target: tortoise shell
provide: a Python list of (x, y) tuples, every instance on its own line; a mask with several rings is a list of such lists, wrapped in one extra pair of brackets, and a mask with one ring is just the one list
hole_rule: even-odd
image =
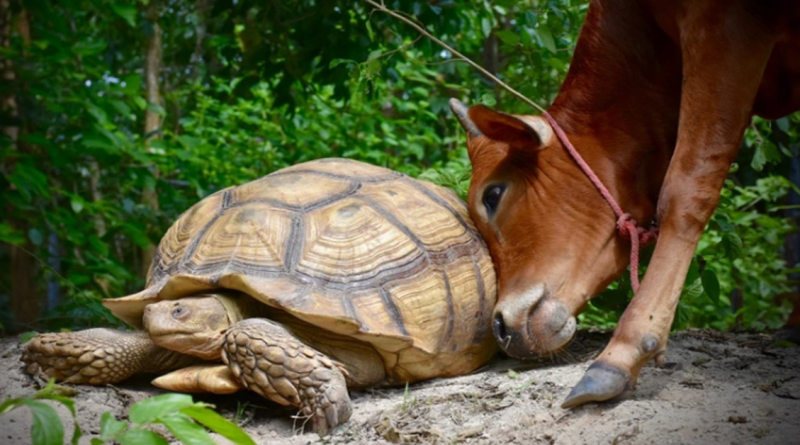
[(495, 351), (490, 326), (496, 295), (494, 270), (487, 248), (470, 220), (465, 204), (448, 189), (383, 168), (345, 159), (323, 159), (290, 167), (245, 184), (215, 192), (182, 214), (161, 240), (143, 291), (124, 298), (103, 301), (116, 316), (133, 326), (141, 327), (143, 307), (154, 301), (179, 298), (221, 289), (237, 290), (319, 328), (322, 337), (325, 330), (373, 344), (397, 379), (406, 381), (467, 372), (481, 365)]

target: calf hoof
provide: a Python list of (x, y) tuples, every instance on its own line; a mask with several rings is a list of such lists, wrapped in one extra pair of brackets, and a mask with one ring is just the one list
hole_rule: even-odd
[(589, 367), (581, 380), (572, 390), (562, 404), (561, 407), (565, 409), (572, 408), (590, 402), (599, 402), (608, 400), (621, 395), (627, 391), (633, 390), (633, 385), (630, 380), (630, 374), (614, 366), (599, 362), (595, 362)]

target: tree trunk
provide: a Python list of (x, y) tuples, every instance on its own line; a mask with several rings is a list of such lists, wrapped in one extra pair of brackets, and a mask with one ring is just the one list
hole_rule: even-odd
[[(493, 75), (497, 75), (500, 68), (500, 55), (498, 38), (493, 31), (483, 42), (483, 67)], [(501, 101), (501, 88), (495, 84), (494, 89), (494, 94), (496, 103), (495, 105), (498, 109), (501, 108), (500, 99)]]
[[(161, 107), (162, 103), (159, 85), (159, 74), (162, 55), (161, 32), (158, 20), (158, 10), (155, 0), (147, 8), (147, 16), (152, 25), (152, 34), (147, 38), (145, 74), (146, 88), (146, 98), (149, 105), (145, 113), (145, 124), (144, 128), (145, 140), (145, 152), (152, 153), (152, 141), (161, 137), (162, 116), (153, 109), (154, 106)], [(145, 188), (142, 193), (143, 203), (153, 214), (159, 209), (158, 196), (155, 189), (149, 189)], [(143, 275), (146, 275), (155, 254), (156, 246), (151, 244), (143, 249), (142, 256)], [(159, 175), (157, 166), (154, 166), (152, 172), (157, 180)]]
[[(11, 286), (11, 301), (14, 323), (10, 328), (15, 331), (30, 329), (39, 317), (40, 311), (40, 295), (37, 294), (34, 280), (37, 266), (32, 253), (34, 248), (28, 237), (29, 227), (27, 219), (12, 208), (6, 208), (7, 219), (12, 227), (25, 237), (25, 242), (19, 245), (9, 245), (11, 264), (10, 276)], [(25, 147), (19, 140), (22, 128), (17, 99), (14, 92), (16, 88), (8, 88), (0, 98), (0, 120), (3, 134), (10, 139), (12, 150), (24, 151)], [(16, 29), (26, 43), (30, 41), (30, 30), (27, 15), (24, 9), (15, 18), (12, 13), (10, 0), (0, 0), (0, 44), (5, 48), (9, 48), (12, 31), (12, 22), (16, 22)], [(3, 58), (0, 61), (0, 77), (4, 85), (14, 85), (17, 79), (11, 60)], [(11, 164), (2, 166), (7, 173), (11, 173), (15, 167)]]

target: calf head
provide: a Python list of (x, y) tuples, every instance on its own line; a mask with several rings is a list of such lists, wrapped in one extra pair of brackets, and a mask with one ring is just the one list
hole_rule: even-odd
[[(547, 121), (540, 116), (520, 116), (504, 114), (479, 105), (468, 108), (456, 100), (451, 100), (451, 107), (467, 133), (468, 150), (473, 169), (468, 198), (469, 212), (488, 245), (498, 274), (498, 303), (494, 311), (494, 333), (501, 347), (511, 356), (523, 358), (555, 352), (568, 343), (576, 329), (576, 316), (592, 296), (605, 288), (626, 266), (628, 248), (616, 236), (613, 213), (589, 180), (564, 150)], [(602, 163), (587, 153), (587, 160), (602, 179), (604, 174)], [(581, 136), (573, 138), (577, 145)]]

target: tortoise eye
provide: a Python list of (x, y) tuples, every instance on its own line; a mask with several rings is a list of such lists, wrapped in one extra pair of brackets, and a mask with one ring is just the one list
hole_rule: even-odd
[(491, 185), (485, 189), (483, 194), (482, 201), (486, 209), (488, 217), (494, 216), (498, 206), (505, 191), (506, 187), (502, 185)]
[(186, 312), (185, 308), (181, 306), (177, 306), (172, 312), (172, 316), (175, 318), (178, 318), (185, 314)]

